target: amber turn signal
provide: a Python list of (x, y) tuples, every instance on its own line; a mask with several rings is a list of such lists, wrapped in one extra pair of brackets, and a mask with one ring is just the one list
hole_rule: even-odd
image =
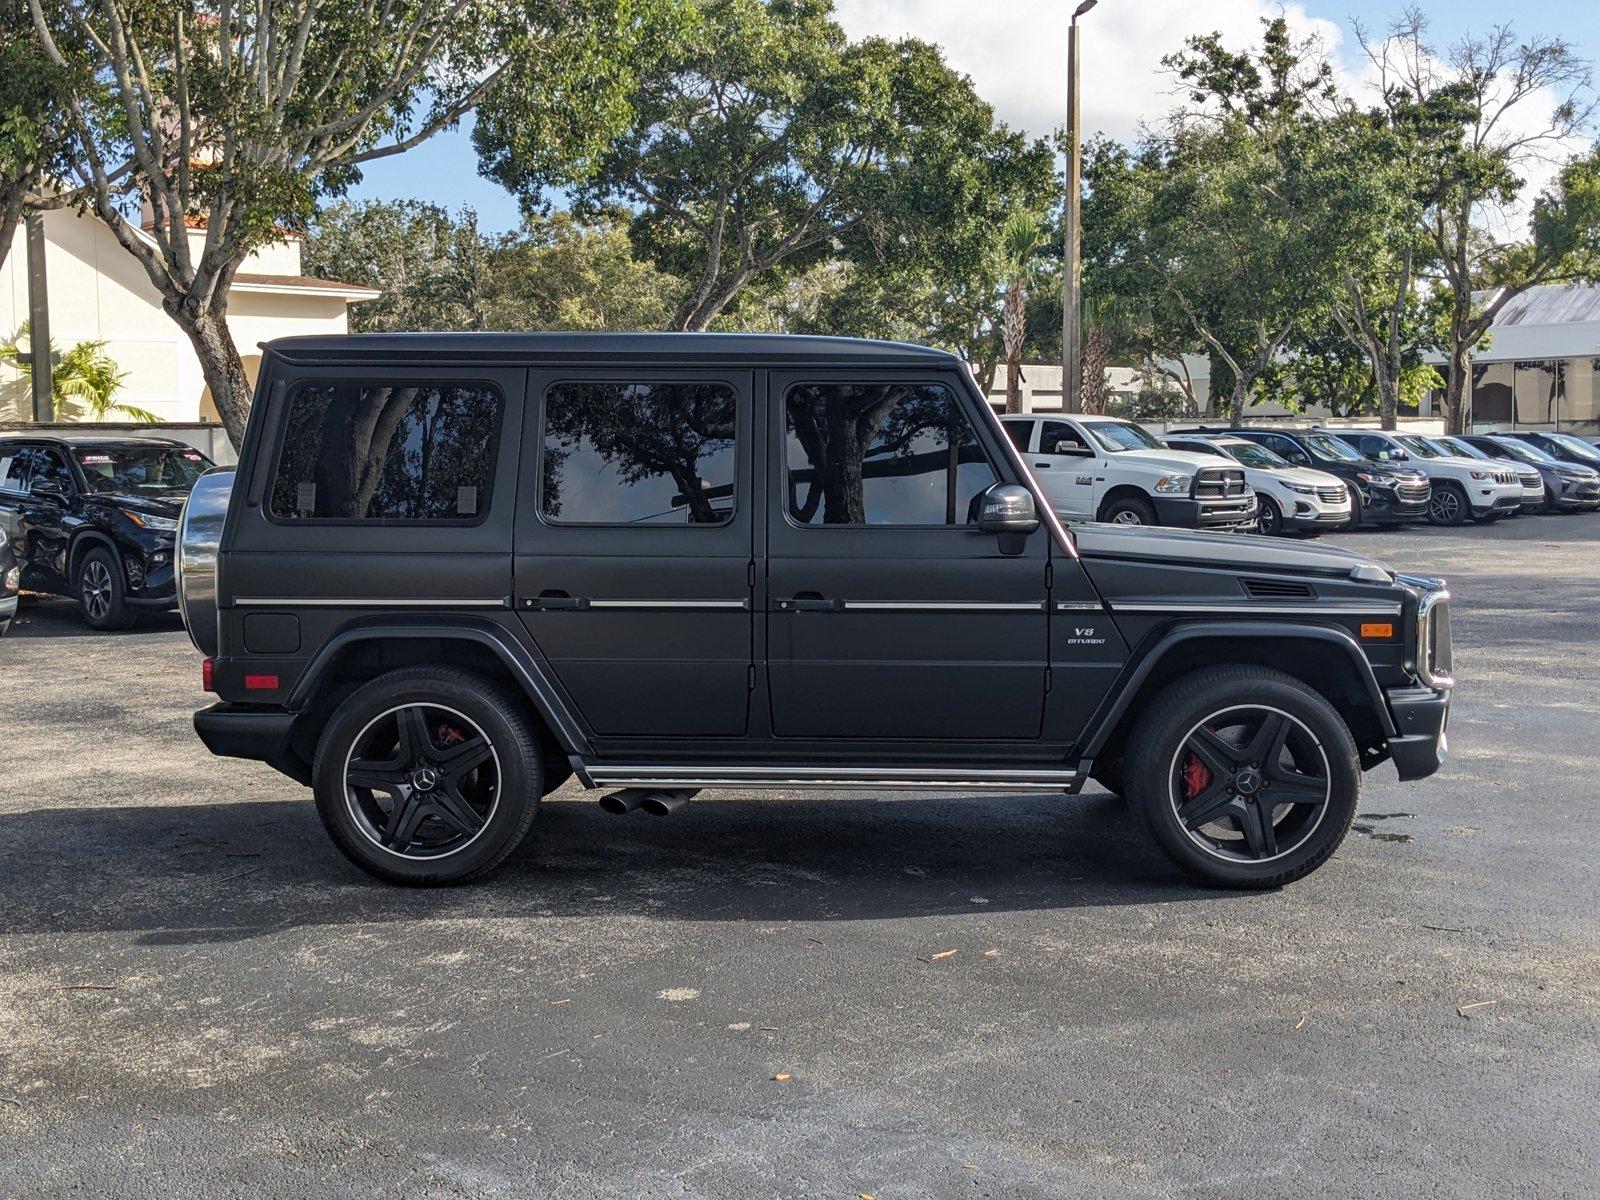
[(1390, 639), (1394, 637), (1394, 623), (1363, 623), (1360, 627), (1360, 634), (1363, 639)]

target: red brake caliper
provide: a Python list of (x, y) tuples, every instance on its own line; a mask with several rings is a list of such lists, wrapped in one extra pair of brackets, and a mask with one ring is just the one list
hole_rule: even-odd
[(1198, 757), (1190, 753), (1182, 770), (1182, 781), (1183, 799), (1190, 800), (1203, 792), (1212, 782), (1212, 773)]
[(465, 740), (464, 732), (453, 726), (442, 722), (436, 731), (436, 739), (440, 745), (446, 748), (460, 743)]

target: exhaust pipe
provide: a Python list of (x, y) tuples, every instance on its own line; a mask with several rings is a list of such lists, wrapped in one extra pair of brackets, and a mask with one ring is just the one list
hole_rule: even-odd
[(648, 793), (641, 789), (629, 788), (604, 796), (598, 802), (603, 811), (616, 815), (626, 815), (639, 807)]
[(656, 790), (646, 793), (639, 804), (643, 811), (657, 817), (664, 817), (670, 815), (685, 805), (696, 794), (696, 790)]

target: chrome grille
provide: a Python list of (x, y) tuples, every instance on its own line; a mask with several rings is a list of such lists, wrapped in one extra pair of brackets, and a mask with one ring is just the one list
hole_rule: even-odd
[(1195, 498), (1213, 498), (1244, 497), (1248, 491), (1243, 470), (1226, 468), (1202, 468), (1196, 475), (1193, 494)]
[(1412, 504), (1425, 503), (1431, 495), (1431, 485), (1424, 479), (1423, 481), (1405, 481), (1400, 483), (1397, 489), (1397, 494), (1403, 503)]
[(1347, 498), (1347, 491), (1343, 485), (1321, 486), (1317, 490), (1318, 499), (1324, 503), (1334, 504), (1344, 502)]
[(1519, 478), (1521, 483), (1524, 488), (1535, 488), (1542, 487), (1542, 479), (1538, 472), (1533, 471), (1519, 473)]

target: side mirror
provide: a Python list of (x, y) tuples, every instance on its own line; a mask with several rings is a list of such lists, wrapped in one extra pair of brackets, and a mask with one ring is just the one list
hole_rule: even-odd
[(1001, 553), (1012, 555), (1021, 553), (1025, 539), (1039, 528), (1040, 523), (1033, 495), (1027, 488), (1013, 484), (994, 484), (977, 497), (976, 525), (982, 533), (999, 535)]
[(1091, 457), (1094, 452), (1088, 447), (1077, 443), (1067, 442), (1059, 442), (1048, 453), (1065, 456), (1080, 457)]
[(29, 493), (31, 497), (52, 499), (62, 502), (67, 501), (69, 497), (66, 488), (57, 481), (53, 480), (38, 480), (31, 485)]
[(1311, 466), (1311, 461), (1308, 455), (1301, 451), (1296, 450), (1290, 452), (1285, 456), (1288, 461), (1296, 465), (1303, 466)]

